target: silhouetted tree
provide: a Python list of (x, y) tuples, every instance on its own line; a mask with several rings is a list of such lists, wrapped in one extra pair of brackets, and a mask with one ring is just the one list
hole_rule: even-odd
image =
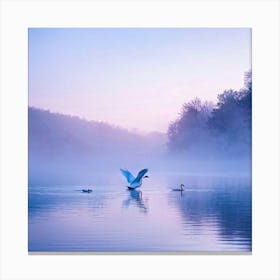
[(228, 90), (218, 96), (218, 102), (216, 107), (213, 111), (211, 117), (209, 118), (208, 125), (212, 136), (215, 137), (219, 148), (224, 153), (233, 156), (243, 156), (250, 155), (251, 149), (252, 114), (252, 91), (251, 72), (247, 72), (244, 79), (245, 83), (243, 88), (238, 91)]
[(168, 133), (168, 140), (169, 138), (168, 146), (170, 150), (180, 152), (188, 150), (189, 151), (198, 152), (197, 147), (200, 147), (208, 133), (207, 128), (207, 121), (211, 114), (213, 106), (211, 102), (203, 102), (197, 98), (184, 104), (179, 118), (169, 126)]

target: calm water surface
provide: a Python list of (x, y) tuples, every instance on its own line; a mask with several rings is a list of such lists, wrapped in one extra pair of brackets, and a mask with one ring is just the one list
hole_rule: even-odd
[[(252, 251), (251, 230), (251, 178), (244, 176), (226, 176), (212, 175), (206, 176), (181, 174), (163, 175), (158, 174), (145, 181), (139, 191), (130, 191), (126, 189), (124, 182), (90, 186), (94, 191), (90, 193), (82, 193), (81, 189), (90, 187), (86, 185), (48, 186), (33, 185), (29, 186), (29, 251), (68, 252), (206, 252), (234, 252)], [(173, 192), (170, 188), (179, 186), (180, 182), (188, 186), (184, 192)]]

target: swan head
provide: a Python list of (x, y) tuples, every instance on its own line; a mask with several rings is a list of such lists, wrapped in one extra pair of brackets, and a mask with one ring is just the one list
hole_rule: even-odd
[(185, 185), (183, 184), (180, 185), (182, 191), (183, 190), (185, 189)]

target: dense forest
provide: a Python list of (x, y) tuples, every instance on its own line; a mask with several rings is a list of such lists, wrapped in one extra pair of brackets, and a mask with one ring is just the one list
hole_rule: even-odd
[(252, 80), (251, 71), (245, 73), (244, 80), (244, 87), (237, 91), (233, 90), (225, 90), (222, 94), (218, 95), (218, 101), (216, 105), (210, 102), (203, 102), (197, 98), (184, 104), (178, 119), (171, 123), (168, 129), (168, 149), (170, 154), (181, 156), (188, 158), (210, 159), (231, 158), (251, 158), (251, 153), (252, 113)]

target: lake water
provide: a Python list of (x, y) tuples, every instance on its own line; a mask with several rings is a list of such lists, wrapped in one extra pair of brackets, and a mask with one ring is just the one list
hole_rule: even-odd
[[(33, 185), (29, 186), (29, 252), (36, 252), (248, 252), (252, 251), (251, 197), (251, 178), (237, 175), (232, 176), (188, 174), (156, 174), (145, 180), (139, 191), (128, 191), (123, 178), (116, 183), (103, 184), (91, 186), (85, 185), (47, 186)], [(171, 191), (171, 187), (177, 187), (183, 182), (187, 188), (183, 193)], [(89, 187), (93, 189), (93, 193), (82, 193), (81, 189)]]

